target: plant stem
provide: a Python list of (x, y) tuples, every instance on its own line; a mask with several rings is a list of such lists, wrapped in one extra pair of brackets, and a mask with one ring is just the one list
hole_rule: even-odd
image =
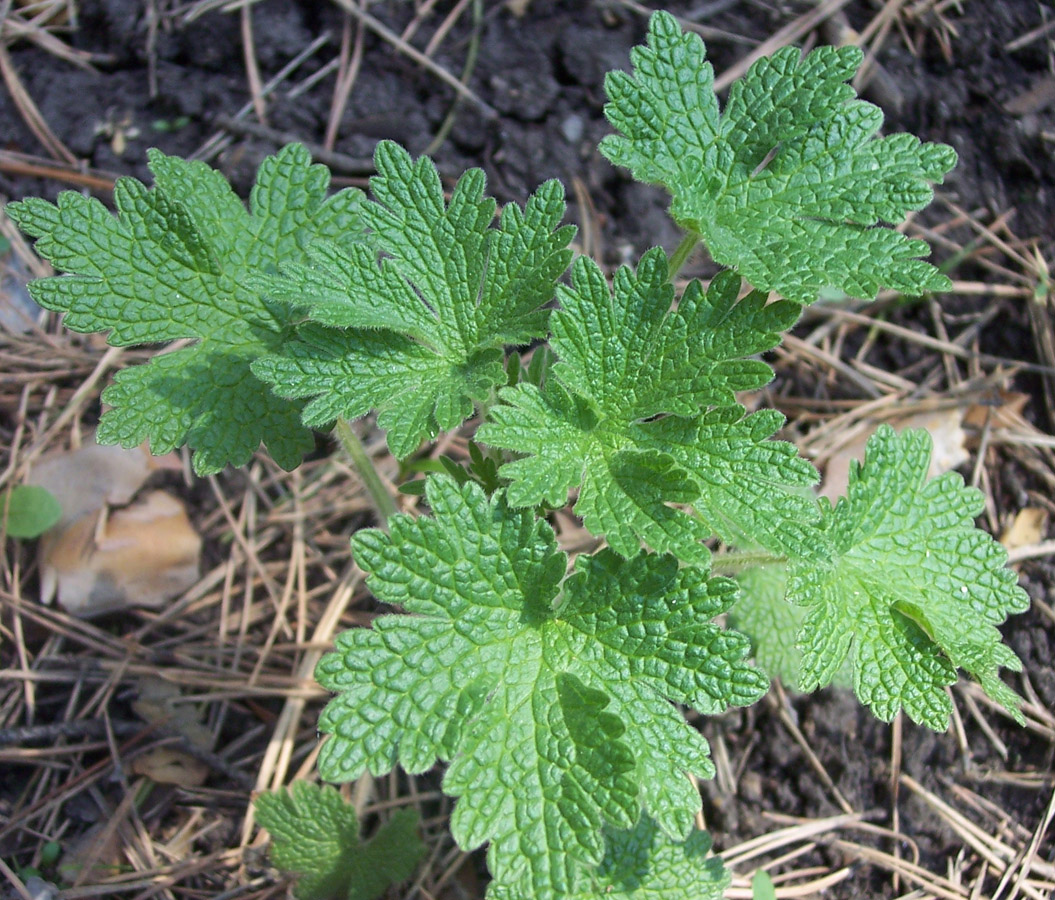
[(700, 235), (694, 231), (689, 231), (682, 240), (671, 256), (669, 261), (670, 277), (672, 281), (700, 242)]
[(773, 565), (787, 562), (787, 557), (778, 555), (764, 551), (739, 551), (720, 554), (712, 558), (711, 567), (713, 574), (735, 575), (748, 568), (759, 566)]
[(387, 531), (389, 519), (399, 512), (394, 500), (384, 485), (378, 472), (360, 440), (347, 420), (339, 418), (336, 424), (336, 434), (342, 446), (350, 458), (366, 489), (382, 527)]

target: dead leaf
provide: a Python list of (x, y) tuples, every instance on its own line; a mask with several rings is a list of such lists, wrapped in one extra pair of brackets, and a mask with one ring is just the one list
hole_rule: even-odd
[(184, 751), (168, 747), (159, 747), (135, 758), (130, 767), (134, 773), (148, 778), (157, 783), (172, 784), (187, 788), (200, 787), (208, 777), (209, 771), (207, 766)]
[(506, 0), (506, 6), (509, 11), (515, 18), (520, 19), (525, 15), (530, 4), (530, 0)]
[(93, 438), (77, 449), (49, 455), (36, 464), (26, 483), (46, 488), (60, 503), (63, 513), (58, 525), (42, 539), (38, 547), (41, 571), (41, 601), (47, 603), (57, 595), (60, 604), (70, 613), (86, 619), (135, 604), (155, 608), (185, 590), (197, 580), (201, 541), (189, 522), (183, 504), (174, 496), (157, 490), (135, 504), (128, 505), (155, 470), (182, 468), (177, 454), (154, 458), (144, 446), (130, 449), (95, 443)]
[(193, 745), (205, 751), (211, 748), (213, 740), (211, 731), (200, 722), (198, 709), (192, 704), (181, 702), (182, 693), (177, 685), (156, 676), (147, 676), (139, 679), (137, 685), (138, 697), (132, 704), (133, 711), (147, 723), (159, 725), (186, 738)]
[[(966, 435), (963, 428), (965, 410), (957, 406), (947, 409), (933, 410), (911, 414), (889, 420), (889, 424), (899, 432), (908, 428), (924, 428), (930, 433), (933, 444), (930, 468), (927, 476), (934, 477), (954, 469), (971, 459), (965, 448)], [(867, 441), (876, 428), (870, 427), (837, 449), (828, 459), (824, 472), (824, 478), (820, 493), (834, 502), (846, 492), (851, 461), (863, 461)]]
[(84, 515), (64, 528), (47, 533), (40, 542), (41, 576), (41, 601), (47, 603), (57, 594), (59, 602), (71, 615), (89, 618), (129, 606), (138, 605), (155, 608), (190, 587), (198, 578), (201, 537), (194, 531), (180, 499), (162, 491), (154, 491), (135, 504), (108, 514), (105, 509)]
[(97, 883), (110, 878), (119, 873), (123, 859), (121, 851), (122, 839), (119, 829), (111, 827), (112, 822), (102, 821), (93, 825), (81, 834), (64, 843), (65, 851), (58, 866), (58, 875), (62, 881), (70, 883)]
[(1026, 89), (1018, 93), (1004, 104), (1005, 111), (1014, 116), (1019, 117), (1038, 114), (1055, 105), (1055, 75), (1049, 73), (1036, 80)]
[(1045, 509), (1033, 507), (1026, 507), (1019, 511), (1000, 537), (1000, 542), (1008, 550), (1034, 545), (1041, 542), (1047, 525), (1048, 514)]
[(996, 395), (995, 402), (977, 403), (968, 407), (963, 420), (964, 425), (975, 428), (983, 428), (988, 420), (991, 427), (1016, 427), (1026, 406), (1031, 398), (1028, 393), (1000, 390)]
[(175, 454), (159, 457), (152, 456), (145, 446), (128, 449), (117, 446), (96, 444), (93, 436), (80, 448), (48, 455), (35, 465), (26, 482), (47, 489), (59, 502), (64, 512), (58, 526), (70, 523), (88, 513), (95, 513), (107, 504), (121, 506), (130, 502), (152, 472), (164, 469), (182, 469), (179, 457)]

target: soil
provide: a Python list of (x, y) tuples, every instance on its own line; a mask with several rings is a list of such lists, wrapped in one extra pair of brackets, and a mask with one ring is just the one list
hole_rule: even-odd
[[(453, 179), (468, 166), (481, 166), (498, 201), (522, 201), (542, 181), (556, 177), (569, 186), (569, 217), (590, 237), (592, 254), (614, 267), (658, 243), (671, 250), (679, 240), (660, 190), (634, 183), (599, 156), (595, 145), (610, 129), (602, 115), (604, 72), (628, 66), (630, 48), (642, 39), (646, 20), (627, 3), (531, 0), (519, 17), (504, 3), (482, 2), (477, 54), (467, 85), (487, 106), (457, 100), (452, 88), (371, 33), (365, 35), (361, 68), (340, 122), (334, 169), (337, 183), (360, 183), (374, 146), (381, 137), (400, 141), (416, 154), (426, 152), (452, 112), (454, 125), (432, 153), (444, 175)], [(266, 130), (238, 128), (239, 111), (249, 100), (238, 14), (213, 9), (188, 22), (175, 2), (98, 0), (77, 4), (76, 28), (62, 38), (93, 58), (93, 69), (79, 68), (36, 46), (15, 42), (8, 51), (24, 86), (57, 137), (92, 170), (149, 180), (145, 150), (205, 157), (246, 193), (257, 165), (285, 133), (321, 146), (333, 97), (333, 74), (302, 90), (306, 80), (336, 54), (344, 22), (336, 4), (263, 0), (252, 7), (256, 57), (265, 83), (322, 34), (330, 38), (268, 97)], [(1055, 9), (1034, 0), (985, 3), (969, 0), (936, 13), (934, 3), (903, 4), (921, 12), (891, 29), (876, 58), (882, 72), (863, 92), (885, 108), (887, 131), (903, 130), (954, 146), (961, 161), (920, 223), (936, 229), (953, 217), (953, 205), (985, 223), (1006, 215), (1012, 233), (1047, 259), (1055, 257), (1055, 31), (1023, 43), (1023, 36), (1055, 20)], [(794, 721), (843, 798), (875, 824), (891, 828), (893, 727), (870, 718), (846, 692), (831, 690), (767, 704), (705, 723), (707, 737), (723, 745), (740, 777), (731, 785), (705, 784), (706, 816), (719, 850), (775, 828), (769, 813), (812, 819), (840, 813), (835, 797), (786, 724)], [(997, 733), (991, 738), (972, 720), (965, 724), (966, 745), (905, 723), (901, 742), (902, 770), (938, 796), (948, 797), (951, 785), (967, 785), (1028, 831), (1039, 824), (1053, 790), (1053, 744), (990, 716)], [(726, 35), (707, 37), (709, 54), (719, 74), (812, 5), (804, 2), (671, 2), (665, 7), (685, 15), (713, 11), (699, 22)], [(902, 788), (899, 804), (904, 856), (918, 851), (921, 867), (941, 874), (954, 871), (963, 843), (935, 811)], [(1042, 705), (1055, 710), (1055, 632), (1052, 621), (1036, 609), (1005, 626)], [(826, 897), (891, 897), (902, 891), (881, 865), (865, 865), (824, 840), (811, 857), (833, 870), (851, 864), (852, 874)], [(978, 350), (1037, 363), (1028, 312), (1021, 303), (1003, 303), (997, 326), (981, 331)], [(0, 89), (0, 149), (45, 156), (6, 90)], [(449, 72), (460, 73), (475, 44), (471, 10), (459, 17), (432, 59)], [(53, 196), (69, 184), (0, 170), (0, 196)], [(1033, 597), (1050, 604), (1055, 585), (1052, 567), (1036, 561), (1023, 566), (1023, 583)], [(369, 11), (398, 33), (420, 4), (375, 1)], [(843, 7), (848, 27), (864, 28), (884, 4), (853, 0)], [(441, 2), (412, 43), (422, 49), (454, 4)], [(923, 310), (895, 310), (893, 320), (915, 329), (926, 327)], [(992, 269), (968, 259), (955, 274), (985, 281)], [(888, 348), (871, 357), (896, 369), (912, 363)], [(226, 136), (219, 154), (202, 154), (202, 147), (217, 134)], [(1041, 402), (1029, 413), (1043, 428), (1049, 424)], [(1055, 862), (1055, 840), (1049, 835), (1041, 856)], [(1040, 395), (1040, 382), (1026, 379), (1018, 387)], [(969, 300), (951, 316), (974, 313)], [(1026, 472), (1026, 490), (1042, 490)], [(937, 243), (939, 262), (953, 252)]]

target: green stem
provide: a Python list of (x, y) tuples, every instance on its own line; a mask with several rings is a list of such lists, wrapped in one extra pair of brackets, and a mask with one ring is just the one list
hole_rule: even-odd
[(711, 568), (713, 573), (719, 575), (735, 575), (751, 567), (781, 564), (787, 562), (787, 557), (778, 555), (764, 551), (739, 551), (720, 554), (712, 558)]
[(382, 481), (373, 463), (360, 440), (347, 420), (339, 418), (336, 424), (336, 434), (342, 446), (350, 458), (366, 489), (382, 527), (387, 530), (389, 518), (397, 514), (398, 510), (394, 500)]
[(694, 231), (689, 231), (671, 256), (669, 261), (670, 277), (672, 281), (700, 242), (700, 235)]
[[(473, 0), (473, 30), (470, 37), (465, 63), (460, 78), (460, 82), (467, 87), (469, 79), (476, 66), (480, 41), (480, 31), (483, 18), (483, 12), (480, 0)], [(462, 98), (460, 94), (455, 97), (450, 109), (439, 130), (424, 152), (424, 156), (431, 156), (442, 146), (454, 124)]]

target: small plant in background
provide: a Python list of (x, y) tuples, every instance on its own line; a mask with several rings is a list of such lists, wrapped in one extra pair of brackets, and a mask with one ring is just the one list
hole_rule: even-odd
[(775, 886), (767, 873), (762, 870), (758, 870), (752, 878), (752, 900), (776, 900)]
[(3, 530), (10, 537), (29, 539), (38, 537), (56, 524), (62, 516), (62, 509), (57, 499), (45, 488), (33, 485), (17, 485), (0, 498)]
[(406, 809), (396, 812), (364, 843), (360, 838), (360, 824), (355, 809), (333, 788), (297, 780), (288, 789), (259, 795), (255, 803), (258, 821), (272, 836), (271, 859), (276, 866), (297, 876), (294, 894), (300, 900), (377, 900), (390, 885), (409, 878), (426, 851), (418, 833), (419, 817), (415, 811)]
[[(328, 173), (295, 144), (263, 163), (247, 211), (220, 175), (203, 165), (152, 153), (153, 189), (125, 178), (115, 188), (116, 215), (77, 193), (12, 204), (8, 212), (66, 276), (34, 282), (32, 296), (78, 331), (106, 331), (115, 346), (190, 338), (191, 345), (121, 372), (106, 393), (99, 440), (170, 450), (185, 443), (202, 475), (245, 463), (263, 442), (279, 465), (293, 468), (313, 445), (312, 429), (333, 425), (364, 476), (386, 528), (357, 532), (352, 551), (375, 598), (404, 610), (342, 635), (316, 675), (336, 696), (321, 717), (320, 775), (333, 782), (447, 763), (442, 790), (455, 799), (451, 832), (465, 850), (488, 844), (489, 897), (721, 897), (729, 880), (695, 823), (701, 797), (689, 776), (713, 776), (707, 743), (677, 707), (709, 715), (759, 700), (769, 679), (748, 657), (794, 671), (799, 688), (813, 691), (847, 671), (857, 696), (885, 721), (904, 711), (917, 722), (943, 730), (952, 709), (946, 690), (962, 668), (1016, 718), (1019, 700), (999, 672), (1020, 667), (995, 626), (1029, 604), (999, 545), (972, 523), (982, 499), (954, 473), (927, 481), (930, 441), (925, 433), (878, 430), (837, 505), (812, 499), (815, 469), (775, 435), (784, 421), (774, 410), (746, 413), (736, 395), (767, 384), (773, 373), (761, 359), (825, 288), (869, 299), (883, 286), (912, 294), (943, 290), (949, 281), (924, 259), (928, 247), (886, 226), (925, 206), (956, 158), (951, 148), (901, 134), (876, 138), (883, 116), (848, 86), (862, 58), (854, 48), (786, 49), (753, 65), (720, 111), (702, 41), (657, 12), (628, 72), (609, 75), (606, 113), (618, 132), (601, 143), (602, 153), (642, 181), (665, 186), (686, 239), (670, 256), (655, 248), (608, 280), (594, 261), (572, 258), (562, 187), (552, 181), (497, 216), (480, 171), (465, 172), (446, 201), (435, 164), (386, 141), (377, 147), (370, 199), (351, 189), (327, 197)], [(303, 874), (303, 897), (363, 889), (355, 815), (333, 791), (305, 786), (257, 801), (280, 865)], [(407, 473), (437, 467), (418, 459), (440, 432), (475, 428), (468, 466), (447, 459), (423, 484), (431, 516), (397, 515), (347, 421), (373, 412)], [(568, 558), (545, 516), (571, 499), (586, 528), (608, 546)], [(677, 291), (673, 277), (701, 241), (725, 271)], [(715, 623), (727, 611), (756, 640)], [(795, 637), (756, 625), (776, 620), (796, 629)], [(529, 358), (510, 351), (544, 342)]]

